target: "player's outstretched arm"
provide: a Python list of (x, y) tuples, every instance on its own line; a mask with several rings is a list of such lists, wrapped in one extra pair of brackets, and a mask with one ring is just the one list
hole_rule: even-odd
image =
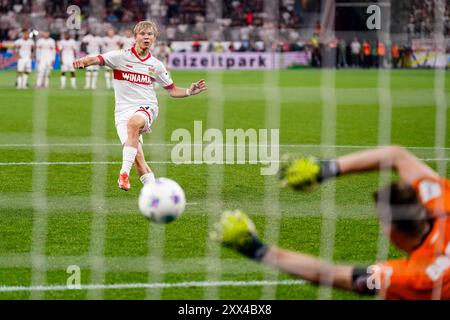
[(73, 63), (74, 68), (80, 69), (93, 65), (101, 65), (102, 63), (98, 56), (88, 56), (75, 60)]
[(229, 211), (222, 214), (220, 222), (216, 226), (212, 238), (220, 243), (224, 246), (233, 249), (246, 256), (254, 260), (276, 268), (284, 272), (314, 283), (318, 283), (346, 290), (355, 290), (353, 283), (353, 273), (354, 267), (350, 266), (338, 266), (327, 263), (315, 257), (278, 248), (274, 246), (269, 246), (261, 242), (256, 233), (256, 229), (251, 219), (242, 211), (237, 210), (232, 212)]
[(415, 180), (424, 177), (436, 177), (437, 175), (433, 170), (417, 158), (407, 150), (399, 146), (388, 146), (354, 153), (331, 160), (319, 161), (314, 158), (302, 158), (284, 159), (280, 172), (280, 177), (283, 186), (288, 186), (298, 190), (304, 190), (315, 184), (320, 183), (328, 179), (343, 175), (359, 172), (375, 171), (380, 170), (394, 170), (398, 172), (402, 180), (407, 183), (411, 183)]
[(398, 146), (389, 146), (380, 148), (363, 151), (351, 154), (338, 158), (338, 163), (340, 174), (349, 174), (359, 172), (382, 170), (393, 170), (397, 171), (403, 181), (410, 183), (417, 179), (425, 177), (433, 177), (438, 175), (433, 170), (407, 150), (405, 148)]
[(169, 90), (168, 91), (171, 97), (178, 98), (182, 98), (201, 93), (203, 91), (207, 90), (206, 82), (202, 79), (194, 83), (193, 82), (189, 88), (187, 88), (175, 87)]

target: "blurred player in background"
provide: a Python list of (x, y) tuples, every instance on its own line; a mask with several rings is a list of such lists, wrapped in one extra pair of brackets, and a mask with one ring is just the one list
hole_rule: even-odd
[(169, 46), (164, 42), (160, 42), (158, 46), (154, 49), (154, 53), (158, 60), (160, 60), (166, 67), (167, 68), (169, 60), (169, 56), (171, 52), (171, 50)]
[(28, 86), (28, 77), (32, 69), (32, 56), (35, 45), (33, 40), (30, 38), (30, 34), (28, 30), (24, 29), (22, 32), (22, 38), (16, 40), (14, 44), (15, 52), (18, 56), (17, 69), (17, 89), (26, 89)]
[(158, 115), (158, 101), (152, 83), (159, 82), (168, 91), (171, 97), (181, 98), (197, 94), (207, 89), (204, 79), (192, 84), (189, 89), (177, 87), (167, 72), (163, 64), (150, 53), (150, 49), (156, 40), (158, 30), (155, 23), (148, 21), (141, 21), (134, 27), (135, 46), (131, 48), (112, 51), (100, 55), (85, 57), (74, 62), (75, 68), (83, 68), (93, 65), (107, 65), (114, 70), (115, 108), (115, 122), (118, 135), (123, 146), (123, 160), (118, 181), (119, 188), (128, 191), (130, 187), (129, 175), (134, 162), (138, 174), (143, 184), (155, 180), (154, 175), (144, 158), (142, 146), (143, 141), (142, 134), (150, 131), (150, 127)]
[(73, 66), (73, 63), (75, 59), (78, 48), (76, 41), (72, 38), (69, 32), (64, 32), (64, 39), (58, 42), (58, 47), (60, 56), (61, 66), (61, 89), (64, 89), (66, 85), (66, 77), (65, 75), (67, 71), (70, 71), (71, 77), (71, 87), (76, 90), (76, 83), (75, 70)]
[[(107, 53), (111, 51), (119, 50), (122, 46), (121, 37), (115, 34), (115, 29), (111, 28), (107, 30), (107, 34), (102, 40), (102, 53)], [(111, 69), (109, 66), (105, 66), (105, 76), (106, 86), (107, 90), (112, 88), (111, 83)]]
[[(102, 38), (98, 36), (93, 32), (87, 34), (82, 38), (82, 42), (86, 47), (86, 51), (88, 55), (96, 55), (100, 54), (103, 40)], [(99, 65), (93, 65), (86, 68), (86, 77), (84, 89), (90, 89), (95, 90), (98, 76)]]
[[(170, 48), (163, 42), (160, 42), (158, 46), (157, 45), (153, 51), (153, 52), (157, 59), (162, 62), (166, 69), (170, 77), (170, 70), (168, 66), (169, 60), (169, 56), (171, 52)], [(160, 88), (161, 86), (160, 84), (156, 83), (154, 83), (155, 88)]]
[(124, 35), (121, 39), (121, 48), (126, 49), (130, 49), (128, 48), (134, 47), (135, 43), (135, 39), (133, 35), (133, 31), (129, 29), (127, 29), (124, 31)]
[(49, 37), (50, 35), (48, 31), (41, 31), (40, 36), (36, 43), (37, 74), (36, 77), (36, 87), (38, 88), (42, 87), (49, 88), (49, 80), (51, 71), (55, 62), (56, 46), (55, 40)]
[(301, 190), (310, 188), (315, 184), (346, 174), (394, 168), (401, 180), (388, 185), (374, 194), (378, 216), (382, 229), (393, 245), (407, 253), (408, 257), (378, 263), (368, 267), (360, 267), (340, 265), (332, 265), (315, 257), (282, 249), (264, 244), (257, 238), (255, 226), (247, 215), (240, 211), (224, 213), (213, 236), (225, 246), (230, 247), (249, 257), (314, 283), (321, 283), (338, 288), (369, 295), (378, 295), (387, 299), (450, 299), (450, 181), (443, 178), (405, 149), (394, 146), (360, 152), (341, 157), (337, 159), (319, 162), (312, 158), (291, 160), (281, 169), (281, 176), (285, 185)]

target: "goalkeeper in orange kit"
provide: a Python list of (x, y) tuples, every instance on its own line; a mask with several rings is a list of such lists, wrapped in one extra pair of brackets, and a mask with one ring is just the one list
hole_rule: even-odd
[(319, 184), (342, 175), (377, 170), (394, 170), (400, 175), (400, 181), (391, 183), (374, 194), (378, 216), (382, 227), (390, 241), (397, 247), (407, 253), (407, 257), (401, 259), (382, 261), (369, 266), (333, 265), (312, 256), (285, 250), (264, 243), (258, 238), (254, 224), (243, 211), (225, 212), (216, 227), (213, 237), (227, 247), (234, 249), (248, 257), (314, 283), (320, 283), (361, 294), (376, 295), (386, 299), (450, 299), (450, 181), (440, 176), (429, 167), (405, 149), (397, 146), (392, 146), (354, 153), (334, 160), (319, 161), (313, 158), (289, 159), (280, 171), (280, 175), (283, 185), (301, 191), (307, 190)]

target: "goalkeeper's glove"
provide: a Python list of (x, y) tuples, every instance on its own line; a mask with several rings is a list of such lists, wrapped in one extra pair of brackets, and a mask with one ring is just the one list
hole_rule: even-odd
[(211, 235), (211, 238), (221, 243), (223, 246), (231, 248), (250, 258), (258, 261), (262, 260), (268, 249), (268, 246), (261, 242), (257, 236), (255, 225), (249, 217), (243, 212), (239, 210), (227, 211), (223, 213), (219, 222), (215, 227), (214, 231)]
[(338, 164), (336, 160), (326, 160), (319, 162), (315, 157), (303, 158), (297, 158), (287, 155), (282, 158), (282, 163), (279, 176), (283, 187), (291, 187), (297, 190), (307, 190), (317, 183), (321, 183), (326, 180), (337, 176), (340, 174)]

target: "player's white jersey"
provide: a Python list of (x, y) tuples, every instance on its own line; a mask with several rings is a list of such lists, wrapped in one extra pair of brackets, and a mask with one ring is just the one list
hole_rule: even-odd
[(32, 47), (33, 49), (34, 44), (33, 40), (29, 39), (26, 40), (22, 38), (21, 39), (17, 39), (15, 42), (15, 47), (19, 49), (19, 51), (18, 51), (20, 59), (31, 59)]
[(61, 52), (62, 60), (63, 63), (66, 64), (72, 63), (74, 61), (76, 52), (78, 47), (76, 41), (73, 39), (66, 40), (64, 39), (59, 41), (58, 47)]
[(106, 53), (110, 51), (118, 50), (120, 49), (121, 41), (121, 37), (117, 35), (115, 35), (112, 37), (106, 36), (102, 38), (103, 42), (102, 43), (102, 53)]
[(98, 54), (101, 52), (101, 48), (103, 41), (102, 37), (91, 35), (93, 34), (87, 34), (87, 35), (83, 37), (82, 42), (87, 44), (86, 45), (86, 49), (88, 54)]
[(149, 53), (145, 58), (139, 57), (133, 46), (132, 48), (113, 51), (98, 56), (103, 64), (113, 69), (113, 82), (115, 93), (115, 108), (116, 114), (137, 106), (153, 104), (157, 106), (157, 98), (152, 83), (156, 81), (162, 85), (165, 89), (170, 89), (174, 87), (173, 81), (162, 63)]
[(133, 37), (127, 37), (123, 36), (121, 40), (123, 50), (124, 49), (128, 49), (134, 46), (135, 44), (135, 38)]
[(44, 39), (45, 38), (41, 38), (37, 40), (36, 45), (36, 57), (38, 61), (45, 60), (53, 61), (55, 58), (55, 54), (56, 44), (54, 39), (50, 38)]

